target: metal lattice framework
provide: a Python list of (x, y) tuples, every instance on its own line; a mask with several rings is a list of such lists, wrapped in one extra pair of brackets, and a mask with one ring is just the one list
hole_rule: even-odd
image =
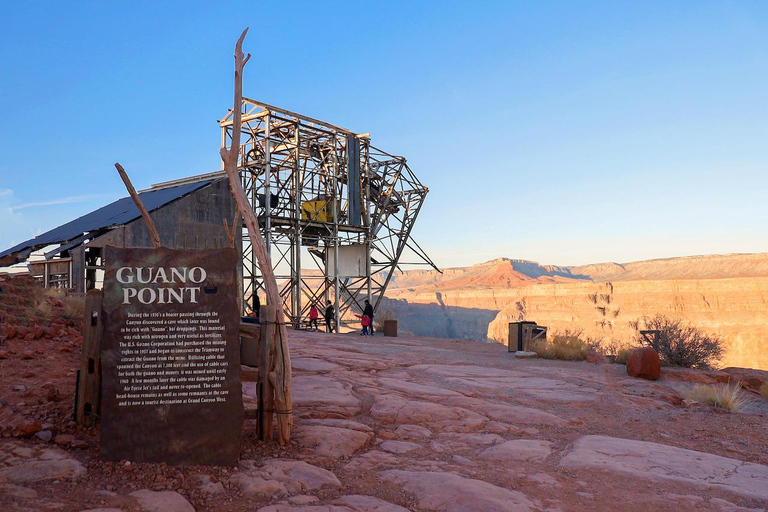
[[(435, 265), (410, 235), (428, 190), (409, 168), (404, 157), (391, 155), (372, 146), (368, 134), (357, 134), (349, 130), (244, 97), (242, 107), (242, 138), (239, 171), (270, 252), (286, 315), (295, 323), (305, 316), (312, 302), (322, 305), (332, 299), (335, 303), (338, 316), (367, 297), (377, 310), (392, 275), (399, 265)], [(263, 290), (263, 281), (246, 233), (243, 238), (244, 298), (248, 301), (253, 294)], [(362, 256), (362, 270), (352, 275), (339, 270), (339, 255), (352, 245)], [(222, 146), (227, 148), (231, 144), (232, 111), (220, 123), (222, 130)], [(406, 253), (413, 261), (402, 261)]]

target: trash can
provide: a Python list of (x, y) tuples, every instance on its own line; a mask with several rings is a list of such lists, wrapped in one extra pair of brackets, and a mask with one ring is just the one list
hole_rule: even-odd
[(533, 351), (535, 340), (540, 339), (546, 340), (546, 335), (547, 327), (537, 325), (534, 321), (509, 322), (508, 346), (508, 352), (514, 352), (523, 351), (528, 352)]
[(397, 337), (398, 324), (397, 320), (384, 320), (384, 327), (383, 331), (385, 336), (392, 337)]

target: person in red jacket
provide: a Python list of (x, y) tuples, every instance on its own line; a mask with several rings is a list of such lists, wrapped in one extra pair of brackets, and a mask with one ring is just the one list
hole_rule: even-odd
[(314, 329), (317, 330), (319, 329), (318, 325), (318, 321), (319, 313), (315, 303), (312, 303), (311, 307), (309, 311), (309, 328), (312, 328), (314, 325)]
[(368, 335), (368, 331), (370, 324), (370, 319), (371, 318), (366, 315), (361, 316), (359, 315), (355, 315), (356, 317), (361, 319), (362, 331), (359, 335)]

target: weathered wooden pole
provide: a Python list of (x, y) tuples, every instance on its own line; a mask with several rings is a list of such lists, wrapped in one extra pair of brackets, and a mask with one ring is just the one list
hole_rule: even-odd
[(274, 436), (274, 413), (275, 409), (274, 388), (269, 376), (275, 362), (274, 357), (276, 308), (270, 305), (260, 306), (260, 320), (262, 328), (261, 334), (258, 390), (259, 424), (258, 428), (259, 438), (263, 441), (273, 440)]
[[(243, 55), (242, 44), (248, 30), (246, 27), (235, 46), (234, 103), (231, 146), (229, 150), (225, 147), (220, 148), (220, 153), (233, 195), (247, 228), (252, 248), (262, 273), (268, 304), (275, 306), (277, 328), (275, 332), (278, 337), (276, 349), (274, 375), (264, 376), (273, 379), (275, 404), (278, 426), (278, 442), (283, 445), (289, 442), (293, 423), (292, 408), (291, 371), (287, 332), (281, 300), (270, 257), (259, 227), (258, 220), (251, 207), (241, 183), (237, 168), (240, 149), (240, 142), (242, 122), (242, 77), (244, 67), (251, 55)], [(261, 343), (268, 343), (264, 335)]]
[(149, 214), (135, 189), (132, 184), (125, 170), (118, 162), (114, 164), (130, 195), (140, 212), (144, 221), (147, 225), (154, 248), (158, 248), (161, 247), (159, 234), (153, 220)]
[(100, 407), (100, 347), (103, 334), (102, 311), (102, 290), (90, 290), (86, 296), (85, 305), (83, 338), (81, 352), (81, 362), (78, 383), (77, 396), (76, 421), (81, 425), (88, 427), (94, 426), (98, 418)]

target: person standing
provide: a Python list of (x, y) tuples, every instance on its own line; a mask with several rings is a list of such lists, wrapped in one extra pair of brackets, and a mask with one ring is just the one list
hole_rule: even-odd
[(368, 332), (368, 331), (370, 324), (370, 319), (368, 316), (364, 315), (363, 316), (359, 315), (354, 315), (361, 320), (361, 324), (362, 330), (360, 334), (361, 336), (370, 334)]
[(318, 321), (319, 313), (315, 303), (312, 303), (311, 307), (309, 311), (309, 328), (313, 328), (318, 331)]
[(369, 300), (365, 299), (365, 305), (363, 311), (363, 316), (367, 316), (369, 320), (369, 334), (372, 335), (374, 334), (373, 326), (374, 320), (374, 311), (372, 306), (369, 301)]
[(335, 309), (331, 301), (328, 301), (324, 314), (326, 325), (326, 330), (328, 333), (333, 332), (333, 322), (335, 315)]

